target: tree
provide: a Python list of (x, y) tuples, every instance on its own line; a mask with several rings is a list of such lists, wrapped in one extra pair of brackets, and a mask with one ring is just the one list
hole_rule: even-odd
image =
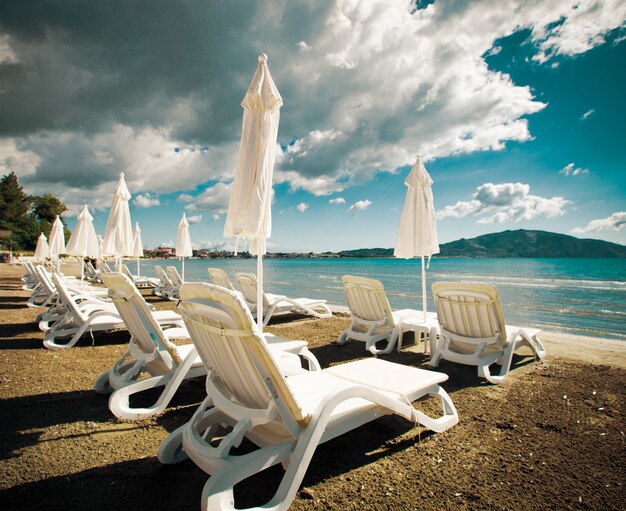
[(0, 179), (0, 229), (11, 230), (11, 239), (15, 248), (20, 249), (30, 249), (34, 248), (36, 242), (38, 226), (37, 222), (29, 214), (32, 198), (25, 194), (15, 173), (12, 172)]
[[(10, 231), (10, 239), (15, 249), (22, 250), (34, 250), (40, 231), (49, 236), (52, 224), (55, 219), (56, 215), (60, 215), (67, 210), (66, 205), (56, 197), (50, 194), (46, 194), (42, 196), (29, 196), (25, 194), (15, 173), (11, 172), (0, 179), (0, 231)], [(69, 236), (69, 230), (64, 226), (65, 238)]]
[[(32, 216), (38, 221), (41, 231), (48, 236), (51, 230), (52, 225), (57, 215), (60, 215), (67, 210), (66, 205), (58, 198), (48, 193), (42, 196), (35, 196), (31, 197), (33, 206), (32, 207)], [(69, 232), (64, 224), (65, 235), (67, 239)]]

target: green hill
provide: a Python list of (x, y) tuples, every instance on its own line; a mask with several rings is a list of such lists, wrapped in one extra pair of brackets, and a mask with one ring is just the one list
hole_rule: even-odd
[[(479, 236), (475, 238), (467, 239), (463, 238), (449, 243), (441, 244), (439, 257), (472, 257), (476, 258), (485, 257), (501, 258), (508, 257), (533, 258), (626, 258), (626, 246), (600, 240), (590, 239), (582, 239), (567, 235), (535, 230), (521, 230), (511, 230)], [(393, 248), (372, 248), (366, 249), (349, 250), (338, 252), (339, 257), (369, 258), (374, 257), (393, 257)]]
[(512, 257), (535, 258), (626, 258), (626, 246), (600, 240), (588, 239), (582, 239), (567, 235), (535, 230), (519, 230), (488, 234), (469, 239), (463, 239), (440, 245), (440, 256), (455, 257)]

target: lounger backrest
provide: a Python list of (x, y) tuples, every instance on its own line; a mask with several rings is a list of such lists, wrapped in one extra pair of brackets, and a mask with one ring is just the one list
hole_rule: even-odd
[(122, 267), (122, 273), (128, 277), (132, 280), (133, 280), (133, 276), (128, 267), (126, 264), (122, 264), (121, 269)]
[(450, 333), (469, 338), (487, 338), (498, 337), (500, 345), (505, 342), (506, 332), (501, 306), (497, 289), (490, 284), (451, 282), (438, 282), (432, 284), (432, 290), (437, 309), (437, 316), (441, 327)]
[(41, 265), (36, 267), (36, 271), (39, 281), (42, 285), (47, 293), (51, 295), (56, 294), (56, 288), (52, 280), (51, 274), (45, 269), (43, 265)]
[(223, 269), (217, 268), (208, 268), (208, 272), (212, 283), (216, 285), (224, 287), (231, 290), (235, 290), (235, 289), (227, 274)]
[(237, 293), (220, 286), (206, 283), (186, 283), (181, 286), (180, 291), (181, 301), (179, 306), (188, 330), (199, 354), (210, 373), (211, 380), (223, 396), (238, 405), (256, 409), (267, 409), (273, 400), (284, 420), (299, 421), (307, 419), (290, 390), (287, 382), (278, 367), (247, 306)]
[(62, 277), (57, 273), (53, 273), (52, 279), (59, 297), (70, 313), (75, 320), (80, 323), (87, 321), (87, 317), (79, 308), (73, 295), (69, 291)]
[(344, 275), (342, 279), (344, 287), (344, 292), (346, 300), (352, 315), (359, 319), (384, 323), (388, 322), (391, 327), (394, 325), (392, 311), (381, 281), (374, 279), (364, 277), (348, 275)]
[(167, 266), (166, 268), (167, 274), (172, 284), (177, 288), (183, 283), (181, 277), (176, 268), (177, 267), (171, 266)]
[(100, 264), (102, 271), (108, 273), (113, 273), (113, 271), (106, 261), (102, 261)]
[[(257, 279), (255, 274), (249, 273), (237, 272), (235, 275), (238, 287), (239, 287), (246, 301), (252, 304), (257, 304)], [(269, 302), (264, 292), (263, 294), (264, 309), (265, 308), (269, 307)]]
[(132, 336), (136, 345), (145, 353), (152, 353), (156, 347), (165, 365), (170, 369), (180, 362), (175, 350), (170, 346), (162, 329), (152, 314), (148, 305), (143, 297), (134, 284), (126, 275), (118, 273), (104, 274), (102, 278), (104, 284), (108, 289), (108, 295), (115, 305), (121, 317)]
[(167, 275), (163, 269), (160, 265), (155, 265), (155, 272), (157, 276), (160, 280), (162, 286), (171, 287), (172, 283)]

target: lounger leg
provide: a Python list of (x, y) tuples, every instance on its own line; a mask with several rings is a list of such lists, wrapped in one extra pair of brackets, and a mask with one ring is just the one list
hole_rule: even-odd
[(440, 417), (435, 419), (418, 410), (416, 412), (418, 422), (429, 429), (436, 432), (442, 432), (457, 424), (459, 420), (458, 414), (454, 405), (450, 397), (444, 389), (437, 385), (436, 388), (427, 393), (430, 395), (438, 397), (443, 410), (443, 415)]
[[(203, 365), (192, 369), (192, 365), (198, 356), (194, 351), (188, 355), (186, 359), (179, 365), (173, 374), (168, 374), (144, 379), (130, 384), (115, 391), (111, 396), (109, 403), (109, 408), (114, 415), (119, 418), (135, 420), (148, 417), (162, 412), (167, 407), (173, 396), (183, 380), (206, 374), (206, 371)], [(130, 396), (148, 389), (154, 388), (160, 386), (165, 386), (157, 401), (152, 406), (143, 408), (132, 408), (129, 402)]]

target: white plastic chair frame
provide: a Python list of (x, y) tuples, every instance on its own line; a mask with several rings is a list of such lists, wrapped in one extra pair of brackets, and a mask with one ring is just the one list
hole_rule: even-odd
[[(53, 278), (59, 297), (66, 309), (66, 313), (57, 321), (50, 328), (45, 334), (43, 343), (46, 348), (56, 350), (70, 348), (87, 332), (112, 330), (124, 328), (124, 324), (117, 312), (110, 303), (98, 305), (90, 304), (82, 306), (68, 290), (59, 275), (55, 274)], [(63, 344), (58, 343), (57, 338), (71, 337), (67, 343)]]
[[(302, 298), (292, 298), (282, 295), (277, 295), (263, 292), (263, 299), (264, 315), (263, 325), (266, 326), (275, 314), (287, 312), (304, 314), (313, 316), (322, 319), (331, 317), (332, 313), (325, 300)], [(245, 301), (251, 311), (255, 312), (257, 307), (257, 280), (255, 274), (238, 272), (236, 275), (236, 280)]]
[[(350, 339), (365, 342), (365, 349), (376, 355), (390, 353), (402, 332), (402, 321), (414, 319), (417, 324), (423, 320), (423, 311), (404, 309), (401, 314), (392, 311), (382, 283), (380, 280), (360, 276), (344, 275), (342, 279), (346, 301), (350, 310), (351, 324), (337, 339), (337, 344), (343, 345)], [(381, 340), (387, 340), (386, 345), (380, 349), (375, 346)], [(435, 314), (428, 314), (431, 320), (435, 318)]]
[[(286, 470), (271, 501), (256, 509), (288, 510), (318, 445), (383, 415), (393, 413), (438, 432), (446, 430), (458, 422), (458, 415), (449, 397), (439, 384), (448, 378), (445, 374), (422, 370), (377, 359), (360, 360), (320, 371), (300, 371), (287, 375), (278, 364), (241, 298), (234, 292), (211, 284), (194, 283), (181, 286), (181, 312), (199, 354), (208, 368), (207, 396), (190, 421), (170, 434), (159, 449), (158, 456), (162, 463), (175, 463), (188, 456), (203, 470), (211, 475), (202, 492), (202, 509), (235, 510), (233, 488), (238, 482), (281, 462)], [(427, 395), (437, 396), (444, 412), (439, 418), (431, 418), (415, 408), (412, 402)], [(232, 455), (231, 449), (239, 445), (245, 436), (259, 448), (244, 455)], [(220, 425), (231, 428), (225, 436), (217, 430)]]
[[(438, 366), (441, 359), (478, 367), (478, 376), (494, 384), (501, 383), (509, 373), (513, 355), (520, 346), (528, 345), (539, 360), (545, 357), (545, 349), (539, 337), (541, 330), (505, 325), (500, 301), (497, 289), (490, 284), (474, 283), (436, 282), (431, 286), (436, 305), (440, 331), (440, 339), (431, 331), (431, 348), (432, 356), (429, 364), (434, 367)], [(491, 364), (500, 364), (499, 374), (492, 374), (490, 368)]]
[[(130, 333), (131, 337), (127, 351), (119, 358), (112, 368), (102, 373), (94, 383), (95, 390), (100, 393), (113, 392), (109, 400), (109, 409), (118, 418), (135, 420), (152, 416), (165, 410), (182, 382), (187, 379), (198, 377), (206, 374), (206, 370), (192, 344), (178, 346), (172, 343), (172, 339), (190, 339), (180, 315), (173, 313), (169, 329), (157, 321), (153, 312), (134, 284), (125, 274), (104, 274), (103, 280), (109, 291), (109, 295)], [(135, 407), (130, 406), (130, 397), (146, 390), (157, 387), (164, 387), (156, 401), (151, 406)]]
[(216, 285), (224, 287), (231, 290), (236, 291), (236, 290), (229, 277), (227, 273), (223, 269), (217, 268), (208, 268), (208, 273), (212, 283)]

